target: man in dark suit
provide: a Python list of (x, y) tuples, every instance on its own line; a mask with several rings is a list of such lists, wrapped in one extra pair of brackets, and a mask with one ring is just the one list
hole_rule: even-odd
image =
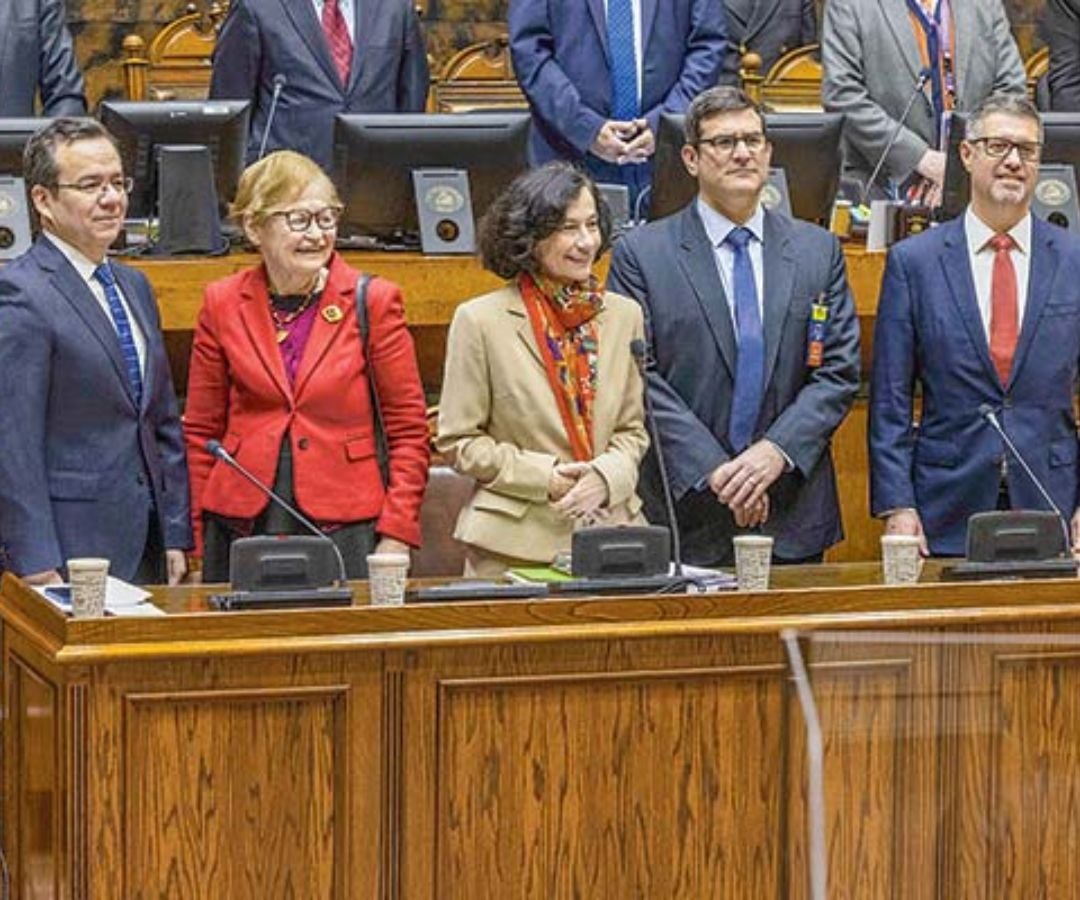
[[(291, 149), (307, 155), (329, 172), (332, 166), (334, 117), (340, 113), (419, 112), (425, 108), (429, 79), (425, 42), (411, 0), (233, 0), (215, 46), (210, 92), (210, 98), (249, 99), (254, 103), (247, 161), (254, 161), (269, 123), (270, 131), (266, 150)], [(268, 120), (277, 78), (282, 87), (272, 125)]]
[(513, 66), (533, 114), (530, 153), (535, 166), (557, 158), (583, 164), (598, 182), (626, 184), (635, 194), (648, 185), (660, 112), (682, 112), (697, 93), (716, 83), (726, 47), (722, 0), (511, 0), (508, 21)]
[(40, 99), (40, 112), (42, 116), (82, 115), (86, 113), (83, 78), (78, 66), (62, 0), (3, 0), (0, 4), (0, 116), (27, 117), (36, 115), (35, 98)]
[(742, 57), (749, 51), (757, 53), (762, 59), (761, 75), (765, 74), (786, 51), (815, 42), (817, 38), (817, 18), (814, 0), (725, 0), (726, 18), (729, 42), (721, 80), (725, 84), (738, 85)]
[(109, 558), (113, 575), (143, 583), (178, 582), (186, 570), (184, 550), (191, 546), (187, 474), (181, 428), (154, 297), (143, 274), (106, 259), (106, 251), (123, 225), (130, 181), (125, 179), (114, 140), (99, 123), (85, 119), (59, 118), (32, 137), (25, 153), (24, 174), (44, 231), (29, 251), (0, 270), (0, 533), (0, 565), (36, 583), (58, 583), (66, 559), (89, 556)]
[[(1080, 238), (1032, 216), (1029, 207), (1037, 179), (1042, 130), (1037, 111), (1023, 95), (993, 95), (972, 114), (960, 153), (971, 178), (971, 202), (965, 214), (931, 231), (896, 244), (889, 252), (877, 313), (870, 411), (871, 502), (873, 514), (886, 518), (886, 532), (923, 536), (924, 551), (937, 555), (963, 555), (968, 519), (972, 513), (1000, 508), (1045, 508), (1044, 500), (979, 411), (984, 404), (992, 406), (1007, 433), (1071, 523), (1074, 544), (1080, 524), (1077, 431), (1073, 409), (1080, 358)], [(921, 415), (918, 428), (912, 423), (915, 386), (921, 386)]]
[(1080, 111), (1080, 0), (1046, 0), (1041, 25), (1042, 35), (1050, 50), (1048, 77), (1051, 109), (1058, 111)]
[[(775, 559), (787, 562), (820, 559), (824, 550), (843, 536), (829, 443), (850, 408), (859, 382), (858, 325), (839, 244), (833, 235), (816, 226), (764, 210), (759, 199), (768, 175), (771, 152), (760, 111), (737, 88), (716, 87), (695, 98), (686, 116), (683, 162), (700, 187), (697, 198), (679, 213), (633, 230), (616, 243), (608, 289), (637, 298), (643, 305), (655, 364), (648, 377), (688, 562), (710, 565), (731, 563), (731, 537), (740, 528), (757, 527), (774, 538)], [(646, 466), (641, 488), (651, 520), (662, 519), (655, 474)]]

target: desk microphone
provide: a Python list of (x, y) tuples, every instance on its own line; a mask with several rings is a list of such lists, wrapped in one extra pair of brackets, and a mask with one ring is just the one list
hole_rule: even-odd
[(1065, 542), (1065, 550), (1067, 554), (1072, 546), (1069, 523), (1044, 486), (1036, 476), (1007, 434), (1000, 423), (992, 405), (985, 403), (980, 405), (978, 410), (979, 414), (999, 435), (1013, 456), (1017, 460), (1029, 479), (1035, 486), (1049, 507), (1058, 517), (1062, 525)]
[(275, 115), (280, 95), (287, 82), (287, 77), (282, 73), (276, 73), (272, 79), (273, 91), (270, 105), (260, 144), (258, 156), (256, 161), (260, 160), (264, 157), (271, 128)]
[(866, 205), (868, 193), (875, 182), (889, 154), (898, 141), (906, 120), (916, 99), (922, 92), (932, 73), (931, 69), (927, 67), (920, 70), (912, 91), (894, 128), (887, 145), (880, 155), (869, 177), (863, 186), (860, 202), (861, 207)]
[(648, 430), (655, 449), (667, 516), (668, 516), (672, 541), (672, 560), (674, 569), (673, 573), (676, 578), (681, 578), (683, 574), (680, 531), (675, 511), (675, 505), (663, 453), (661, 440), (654, 413), (651, 396), (648, 387), (647, 364), (647, 345), (645, 340), (637, 338), (630, 342), (629, 348), (643, 381), (645, 413)]
[(348, 580), (344, 560), (337, 546), (329, 536), (324, 533), (308, 519), (255, 476), (234, 458), (217, 439), (209, 439), (204, 446), (211, 455), (225, 463), (240, 474), (276, 504), (287, 512), (306, 529), (316, 536), (328, 542), (333, 550), (339, 569), (339, 586), (344, 587)]

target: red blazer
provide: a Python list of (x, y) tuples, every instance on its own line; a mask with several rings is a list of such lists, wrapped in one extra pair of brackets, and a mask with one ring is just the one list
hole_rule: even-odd
[(290, 387), (275, 338), (264, 267), (246, 270), (207, 286), (196, 327), (183, 420), (191, 481), (191, 503), (197, 555), (202, 553), (202, 510), (230, 517), (255, 518), (270, 502), (259, 490), (204, 449), (208, 439), (216, 439), (261, 481), (272, 485), (284, 435), (289, 432), (293, 457), (295, 498), (302, 512), (321, 522), (351, 522), (375, 517), (378, 534), (419, 545), (419, 510), (427, 479), (429, 452), (424, 398), (413, 343), (405, 321), (400, 289), (390, 282), (375, 278), (368, 287), (369, 347), (389, 450), (390, 485), (384, 493), (379, 474), (366, 366), (355, 315), (355, 289), (360, 274), (334, 253), (316, 319), (294, 385)]

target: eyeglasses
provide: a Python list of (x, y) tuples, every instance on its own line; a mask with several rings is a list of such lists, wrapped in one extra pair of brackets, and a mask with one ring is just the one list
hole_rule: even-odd
[(330, 231), (336, 229), (343, 212), (342, 207), (326, 207), (316, 211), (297, 209), (271, 212), (269, 216), (281, 216), (290, 230), (298, 233), (307, 232), (313, 221), (321, 231)]
[(94, 178), (81, 180), (74, 183), (58, 183), (54, 186), (58, 189), (65, 189), (77, 191), (85, 196), (104, 196), (110, 189), (119, 194), (128, 194), (133, 190), (134, 182), (133, 177), (123, 177), (119, 176), (111, 179)]
[(756, 153), (762, 150), (767, 142), (765, 135), (759, 132), (745, 134), (719, 135), (707, 138), (700, 138), (697, 142), (698, 146), (705, 145), (711, 147), (713, 151), (721, 155), (728, 155), (733, 153), (739, 143), (743, 143), (749, 152)]
[(969, 143), (974, 144), (980, 144), (987, 156), (996, 159), (1005, 159), (1014, 148), (1022, 162), (1033, 162), (1039, 159), (1042, 147), (1041, 142), (1016, 142), (1005, 138), (993, 137), (970, 138)]

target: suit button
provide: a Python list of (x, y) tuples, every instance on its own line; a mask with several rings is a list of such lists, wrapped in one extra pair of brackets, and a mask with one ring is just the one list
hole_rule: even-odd
[(1003, 408), (1008, 409), (1012, 408), (1013, 404), (1012, 398), (1010, 396), (1006, 396), (1003, 401)]
[(305, 437), (299, 439), (297, 443), (298, 449), (302, 450), (306, 450), (309, 445), (309, 439)]
[(136, 478), (137, 484), (140, 486), (145, 486), (146, 480), (144, 476), (140, 474)]

